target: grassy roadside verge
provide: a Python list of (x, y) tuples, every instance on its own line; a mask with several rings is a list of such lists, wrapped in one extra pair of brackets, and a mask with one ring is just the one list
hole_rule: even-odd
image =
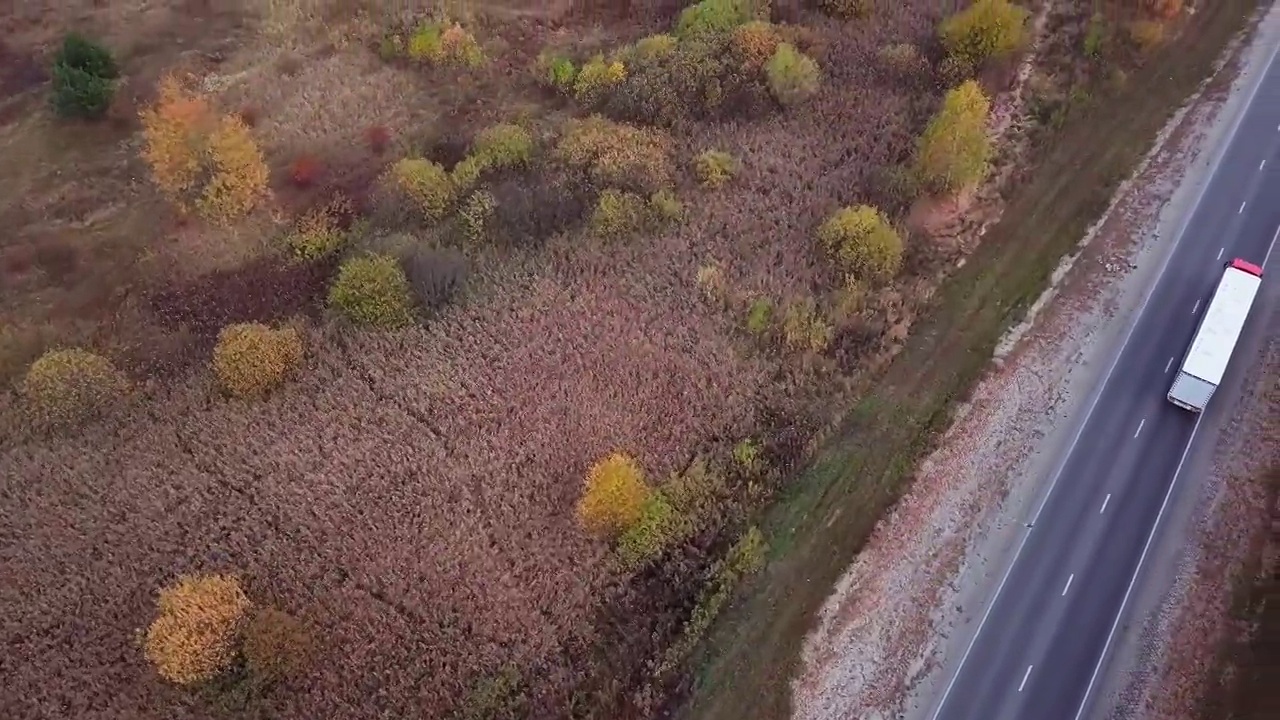
[(941, 289), (930, 318), (917, 331), (873, 391), (852, 410), (838, 433), (770, 512), (766, 524), (773, 554), (769, 566), (740, 604), (715, 626), (683, 716), (703, 720), (780, 719), (789, 717), (789, 683), (797, 667), (803, 638), (832, 586), (862, 546), (878, 518), (902, 494), (918, 460), (949, 421), (954, 401), (963, 398), (987, 367), (996, 342), (1043, 290), (1054, 267), (1104, 210), (1116, 185), (1130, 174), (1172, 112), (1197, 88), (1230, 38), (1243, 27), (1258, 0), (1222, 0), (1200, 8), (1188, 32), (1130, 76), (1127, 89), (1070, 118), (1031, 176), (1014, 194), (1007, 212), (966, 266)]
[(1209, 685), (1200, 706), (1200, 717), (1204, 720), (1231, 718), (1246, 720), (1280, 717), (1280, 695), (1275, 689), (1280, 680), (1280, 504), (1280, 466), (1274, 466), (1262, 477), (1268, 491), (1267, 506), (1270, 510), (1266, 534), (1252, 551), (1241, 573), (1233, 581), (1232, 625), (1218, 650), (1208, 681)]

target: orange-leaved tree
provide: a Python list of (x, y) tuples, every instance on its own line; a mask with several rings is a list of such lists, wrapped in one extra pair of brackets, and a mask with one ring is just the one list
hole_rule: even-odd
[(646, 482), (642, 470), (633, 458), (623, 453), (615, 453), (594, 464), (587, 474), (584, 490), (577, 507), (577, 516), (584, 529), (597, 535), (610, 536), (625, 531), (639, 520), (652, 491)]
[(141, 110), (145, 144), (143, 156), (158, 187), (184, 211), (194, 208), (202, 215), (217, 222), (228, 223), (252, 211), (267, 193), (269, 172), (262, 153), (242, 119), (234, 115), (219, 116), (206, 97), (185, 87), (176, 77), (169, 75), (162, 79), (156, 103)]

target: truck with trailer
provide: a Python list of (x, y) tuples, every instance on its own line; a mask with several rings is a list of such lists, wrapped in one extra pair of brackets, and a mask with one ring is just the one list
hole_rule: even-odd
[(1202, 412), (1222, 380), (1259, 291), (1263, 268), (1241, 259), (1234, 259), (1227, 264), (1207, 307), (1202, 315), (1191, 343), (1183, 359), (1167, 396), (1170, 402), (1184, 409), (1197, 413)]

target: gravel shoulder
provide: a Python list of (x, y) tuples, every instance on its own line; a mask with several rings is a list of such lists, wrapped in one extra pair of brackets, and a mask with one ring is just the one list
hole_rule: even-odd
[(1155, 148), (1132, 179), (1120, 187), (1110, 208), (1056, 273), (1055, 283), (1023, 325), (1014, 329), (998, 351), (992, 372), (981, 382), (937, 448), (920, 467), (911, 490), (877, 528), (871, 540), (834, 589), (805, 645), (803, 671), (793, 684), (796, 719), (926, 717), (968, 643), (1009, 562), (1022, 530), (1039, 508), (1063, 451), (1078, 427), (1086, 404), (1111, 362), (1208, 177), (1209, 164), (1242, 105), (1241, 86), (1260, 69), (1280, 36), (1280, 10), (1272, 9), (1247, 44), (1235, 47), (1238, 60), (1226, 67), (1170, 121)]

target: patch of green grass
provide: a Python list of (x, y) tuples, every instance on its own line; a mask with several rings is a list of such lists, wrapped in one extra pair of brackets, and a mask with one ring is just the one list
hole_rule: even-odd
[(1201, 9), (1183, 36), (1134, 73), (1129, 88), (1073, 115), (1055, 138), (1049, 141), (1033, 177), (1014, 194), (1004, 216), (969, 262), (939, 290), (928, 318), (912, 335), (903, 351), (845, 418), (834, 437), (770, 509), (765, 525), (771, 560), (748, 597), (712, 628), (683, 717), (705, 720), (788, 719), (790, 682), (797, 672), (801, 645), (830, 589), (862, 547), (880, 516), (905, 492), (912, 469), (950, 422), (954, 401), (962, 399), (988, 367), (992, 351), (1007, 327), (1018, 321), (1043, 290), (1054, 268), (1105, 208), (1118, 182), (1131, 173), (1167, 119), (1209, 73), (1218, 54), (1256, 6), (1257, 0), (1230, 0)]

